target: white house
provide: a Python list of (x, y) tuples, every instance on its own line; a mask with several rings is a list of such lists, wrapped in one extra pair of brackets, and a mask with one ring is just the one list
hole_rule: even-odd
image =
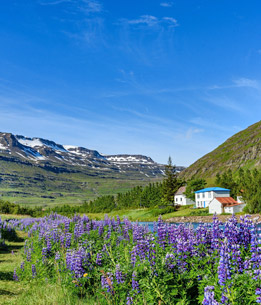
[(231, 197), (216, 197), (210, 202), (209, 207), (209, 213), (212, 214), (217, 213), (215, 214), (227, 213), (234, 214), (242, 211), (245, 205), (244, 203), (240, 203), (236, 201)]
[(181, 186), (183, 187), (180, 187), (174, 196), (174, 199), (175, 205), (188, 205), (195, 204), (195, 202), (185, 196), (184, 192), (186, 191), (186, 186)]
[(200, 208), (204, 208), (209, 206), (210, 203), (214, 198), (219, 197), (230, 197), (230, 190), (228, 189), (217, 187), (209, 187), (211, 188), (207, 188), (199, 190), (195, 192), (195, 197), (196, 207)]

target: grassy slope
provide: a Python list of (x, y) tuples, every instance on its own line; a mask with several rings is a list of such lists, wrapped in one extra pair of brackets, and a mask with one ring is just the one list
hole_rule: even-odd
[(219, 172), (220, 173), (230, 168), (233, 170), (237, 170), (241, 167), (246, 169), (261, 168), (261, 121), (250, 126), (246, 129), (236, 134), (230, 138), (214, 150), (202, 157), (181, 173), (181, 177), (189, 178), (195, 175), (198, 177), (206, 178), (210, 178), (214, 176)]
[[(23, 187), (8, 188), (0, 185), (0, 194), (2, 194), (1, 199), (16, 203), (23, 205), (37, 206), (41, 205), (52, 206), (59, 204), (80, 204), (87, 200), (87, 201), (103, 195), (115, 195), (118, 193), (123, 193), (138, 185), (144, 186), (148, 184), (150, 181), (140, 180), (129, 180), (103, 179), (97, 178), (96, 180), (87, 177), (77, 183), (79, 184), (86, 183), (87, 187), (77, 191), (67, 191), (60, 187), (64, 191), (52, 190), (40, 190), (38, 186), (26, 188), (31, 192), (25, 195), (21, 193), (25, 190)], [(154, 179), (150, 182), (159, 181), (158, 179)], [(21, 192), (19, 193), (13, 193), (16, 192)]]
[(114, 195), (120, 192), (125, 192), (135, 186), (140, 185), (146, 185), (150, 182), (160, 181), (163, 178), (146, 178), (138, 172), (123, 173), (115, 172), (109, 172), (104, 170), (96, 171), (83, 167), (60, 167), (59, 170), (65, 169), (75, 172), (64, 172), (58, 173), (43, 169), (35, 164), (27, 164), (5, 161), (0, 159), (0, 194), (2, 199), (21, 204), (38, 205), (73, 204), (77, 204), (93, 199), (98, 196), (107, 195)]

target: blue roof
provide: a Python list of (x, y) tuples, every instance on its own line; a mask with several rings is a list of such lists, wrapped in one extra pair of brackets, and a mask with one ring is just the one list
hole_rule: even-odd
[(218, 187), (209, 187), (211, 188), (207, 188), (196, 191), (195, 193), (200, 193), (213, 191), (216, 192), (229, 192), (230, 190), (231, 189), (227, 189)]

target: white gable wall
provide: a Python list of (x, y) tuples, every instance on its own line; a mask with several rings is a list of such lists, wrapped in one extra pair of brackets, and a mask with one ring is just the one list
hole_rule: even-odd
[(216, 213), (217, 214), (221, 214), (223, 212), (222, 209), (222, 205), (218, 200), (214, 198), (210, 203), (209, 206), (209, 213), (212, 214)]
[(183, 194), (181, 195), (175, 195), (174, 197), (174, 201), (176, 205), (190, 205), (196, 203), (194, 202), (188, 198)]

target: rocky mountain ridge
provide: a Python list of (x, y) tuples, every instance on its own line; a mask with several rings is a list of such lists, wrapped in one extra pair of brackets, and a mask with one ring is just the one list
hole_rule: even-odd
[[(8, 158), (14, 162), (27, 162), (45, 168), (50, 167), (48, 168), (66, 167), (74, 171), (73, 168), (77, 171), (82, 171), (84, 167), (91, 169), (94, 171), (105, 171), (113, 173), (129, 173), (133, 172), (141, 177), (162, 177), (164, 174), (164, 166), (155, 162), (149, 157), (141, 155), (130, 155), (126, 154), (114, 155), (101, 155), (98, 151), (76, 146), (58, 144), (53, 141), (36, 137), (31, 138), (20, 135), (14, 135), (10, 133), (0, 133), (0, 158), (2, 157)], [(183, 168), (179, 166), (178, 170), (182, 170)]]

